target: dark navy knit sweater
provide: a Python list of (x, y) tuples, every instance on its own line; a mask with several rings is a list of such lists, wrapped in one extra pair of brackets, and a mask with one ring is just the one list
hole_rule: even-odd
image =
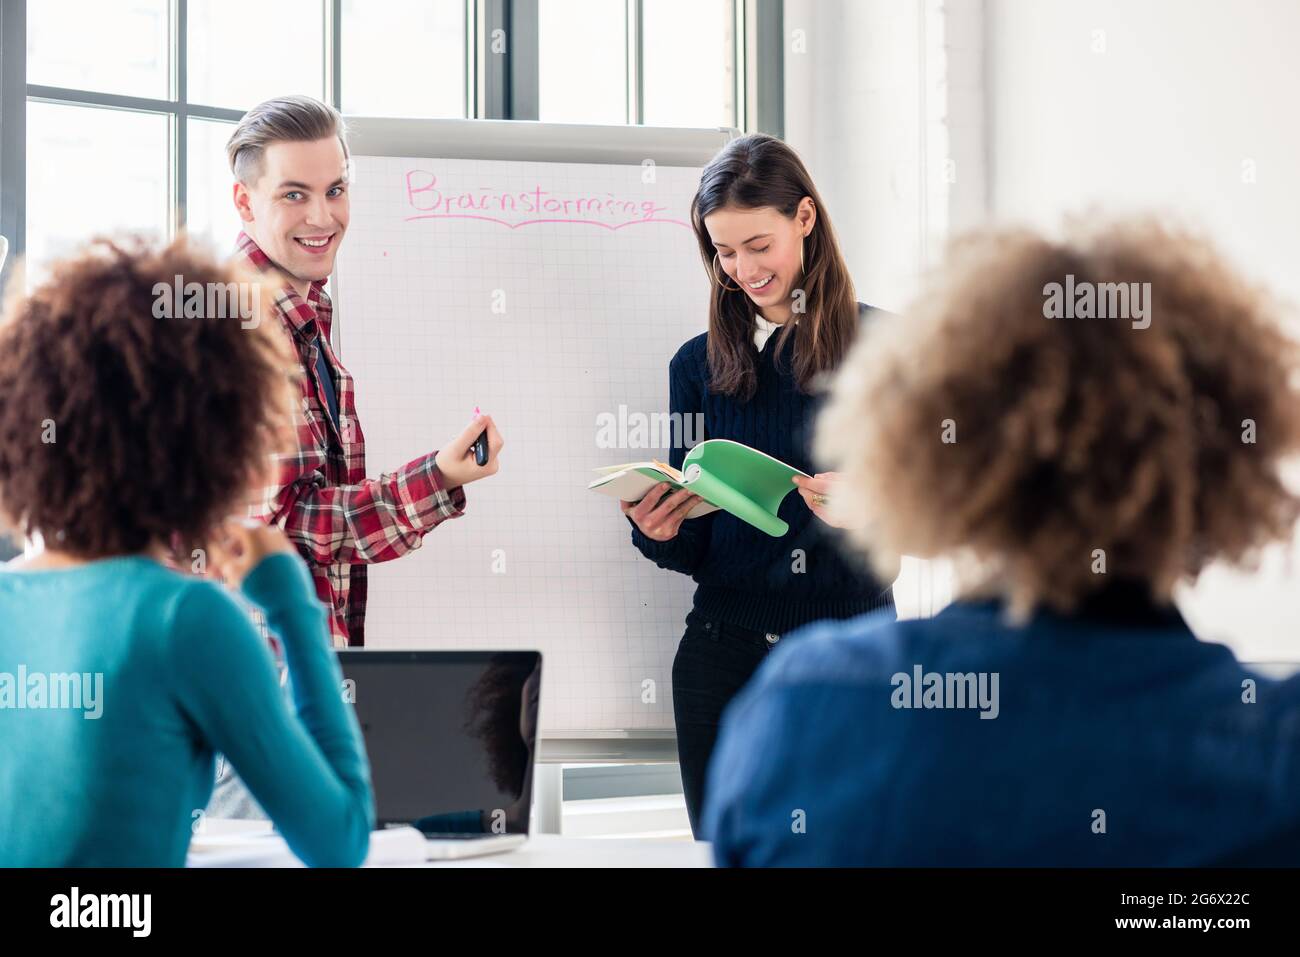
[[(690, 575), (698, 584), (693, 605), (703, 615), (741, 627), (779, 634), (815, 620), (849, 618), (893, 603), (890, 583), (877, 582), (867, 571), (864, 560), (844, 554), (839, 533), (814, 516), (792, 484), (792, 491), (783, 501), (778, 515), (790, 525), (786, 535), (776, 539), (723, 511), (683, 522), (676, 537), (666, 542), (655, 542), (632, 524), (632, 539), (637, 548), (660, 567)], [(725, 438), (751, 446), (811, 475), (815, 473), (809, 449), (819, 398), (799, 393), (793, 371), (793, 336), (778, 353), (776, 332), (758, 355), (757, 390), (748, 402), (708, 391), (707, 333), (687, 341), (670, 362), (670, 412), (686, 415), (704, 413), (704, 438)], [(687, 450), (671, 449), (669, 463), (680, 470)], [(863, 305), (864, 322), (871, 312)]]

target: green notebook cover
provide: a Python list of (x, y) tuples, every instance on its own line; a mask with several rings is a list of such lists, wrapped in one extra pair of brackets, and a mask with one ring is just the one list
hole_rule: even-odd
[[(688, 488), (703, 499), (774, 537), (785, 536), (789, 525), (777, 515), (785, 495), (797, 490), (791, 476), (807, 474), (755, 449), (731, 440), (711, 439), (698, 444), (687, 453), (682, 466), (683, 482), (679, 487)], [(659, 479), (663, 474), (654, 469), (639, 469), (643, 474)]]

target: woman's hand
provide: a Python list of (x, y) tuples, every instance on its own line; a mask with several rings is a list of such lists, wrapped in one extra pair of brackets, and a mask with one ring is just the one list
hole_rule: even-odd
[(237, 588), (248, 574), (263, 558), (279, 552), (296, 553), (284, 532), (277, 526), (269, 526), (256, 521), (231, 519), (216, 530), (207, 546), (207, 570), (210, 575), (223, 579), (231, 588)]
[(832, 527), (841, 528), (847, 527), (847, 523), (833, 517), (830, 507), (830, 501), (834, 496), (836, 487), (841, 480), (840, 474), (836, 472), (818, 473), (811, 478), (801, 475), (794, 475), (792, 479), (805, 503), (815, 516)]
[(669, 495), (664, 495), (672, 487), (667, 483), (660, 483), (648, 492), (639, 503), (620, 502), (621, 509), (637, 526), (646, 537), (659, 542), (669, 541), (677, 535), (681, 525), (691, 510), (702, 500), (687, 489), (678, 490)]
[[(498, 456), (505, 444), (491, 417), (485, 414), (479, 414), (474, 417), (462, 432), (437, 452), (435, 461), (449, 488), (466, 485), (474, 481), (496, 474), (499, 468)], [(485, 465), (479, 466), (474, 458), (473, 445), (483, 431), (487, 430), (488, 450), (488, 459)]]

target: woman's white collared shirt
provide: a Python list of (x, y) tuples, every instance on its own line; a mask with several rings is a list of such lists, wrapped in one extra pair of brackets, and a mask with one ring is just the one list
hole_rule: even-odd
[(755, 318), (754, 343), (759, 352), (763, 350), (767, 341), (773, 332), (781, 328), (781, 324), (774, 323), (767, 320), (760, 314), (756, 313)]

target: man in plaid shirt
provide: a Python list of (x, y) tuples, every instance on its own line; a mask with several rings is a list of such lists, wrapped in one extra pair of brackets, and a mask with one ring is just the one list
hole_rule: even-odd
[[(496, 473), (502, 439), (490, 417), (480, 414), (443, 447), (375, 480), (366, 476), (363, 433), (356, 417), (353, 382), (331, 347), (332, 304), (324, 288), (349, 221), (348, 158), (343, 121), (334, 109), (307, 96), (290, 96), (267, 101), (245, 114), (227, 144), (227, 156), (236, 180), (232, 197), (245, 228), (238, 239), (238, 256), (275, 284), (275, 311), (301, 362), (302, 414), (297, 426), (297, 451), (279, 458), (277, 481), (265, 491), (257, 516), (282, 526), (310, 566), (318, 596), (328, 609), (334, 646), (363, 645), (367, 564), (395, 559), (419, 547), (425, 534), (447, 519), (460, 516), (465, 505), (464, 485)], [(206, 813), (214, 817), (266, 817), (222, 758), (217, 763), (217, 781)], [(472, 445), (486, 431), (489, 459), (478, 466)]]
[[(282, 284), (274, 294), (275, 310), (302, 361), (302, 417), (297, 427), (297, 452), (280, 457), (278, 482), (267, 490), (257, 517), (281, 525), (311, 567), (318, 595), (328, 608), (335, 647), (363, 645), (366, 598), (366, 564), (396, 559), (419, 547), (424, 535), (442, 522), (461, 515), (465, 506), (464, 484), (495, 473), (502, 442), (489, 416), (476, 416), (460, 435), (442, 447), (374, 480), (366, 476), (363, 433), (356, 415), (353, 381), (329, 344), (333, 307), (324, 287), (349, 222), (348, 157), (342, 119), (332, 108), (309, 97), (292, 96), (267, 101), (246, 114), (228, 142), (227, 155), (236, 178), (234, 201), (245, 227), (238, 240), (238, 253), (248, 266)], [(484, 430), (489, 437), (489, 460), (478, 467), (471, 446)]]

